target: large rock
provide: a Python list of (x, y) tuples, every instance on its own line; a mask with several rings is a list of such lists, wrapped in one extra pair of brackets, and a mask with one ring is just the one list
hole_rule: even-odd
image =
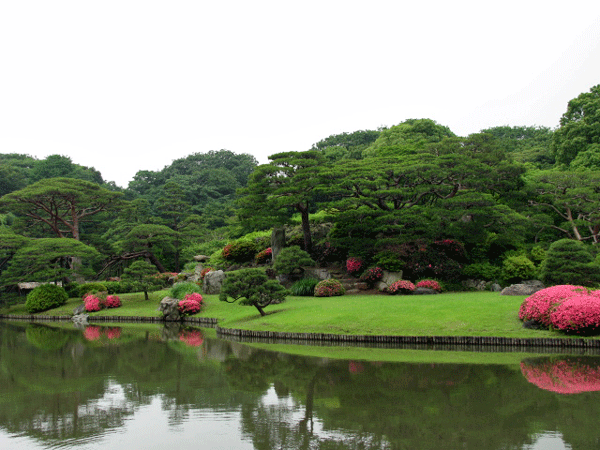
[(206, 274), (204, 278), (203, 285), (203, 293), (208, 295), (213, 294), (219, 294), (220, 292), (223, 281), (225, 278), (225, 274), (221, 269), (216, 271), (211, 271)]
[(272, 233), (271, 238), (272, 260), (274, 263), (280, 251), (284, 248), (286, 239), (285, 236), (285, 229), (281, 227), (274, 227)]
[(384, 291), (393, 283), (397, 281), (402, 280), (402, 272), (392, 272), (384, 271), (382, 279), (376, 284), (376, 288), (380, 291)]
[(540, 290), (544, 288), (544, 284), (537, 280), (529, 280), (519, 284), (514, 284), (503, 289), (500, 293), (502, 295), (531, 295)]
[(202, 255), (197, 255), (193, 257), (194, 260), (198, 262), (207, 262), (210, 258), (210, 256)]
[(414, 296), (415, 295), (433, 295), (438, 294), (440, 293), (436, 290), (430, 288), (422, 287), (418, 287), (412, 292)]
[(175, 298), (169, 297), (164, 297), (161, 301), (159, 307), (159, 311), (161, 311), (163, 315), (163, 319), (166, 321), (177, 321), (181, 320), (181, 315), (179, 311), (178, 306), (179, 300)]

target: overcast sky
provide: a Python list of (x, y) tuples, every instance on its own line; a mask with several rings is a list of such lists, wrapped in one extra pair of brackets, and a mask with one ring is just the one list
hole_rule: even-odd
[(409, 118), (430, 118), (464, 136), (494, 125), (557, 126), (569, 100), (600, 83), (600, 0), (572, 0), (565, 2), (526, 0), (483, 1), (321, 0), (286, 1), (242, 0), (1, 0), (0, 5), (0, 153), (26, 153), (41, 159), (53, 153), (69, 156), (77, 164), (96, 167), (106, 179), (125, 187), (138, 170), (159, 170), (176, 159), (192, 153), (223, 149), (254, 155), (261, 164), (267, 162), (267, 156), (282, 151), (302, 151), (331, 134), (395, 125)]

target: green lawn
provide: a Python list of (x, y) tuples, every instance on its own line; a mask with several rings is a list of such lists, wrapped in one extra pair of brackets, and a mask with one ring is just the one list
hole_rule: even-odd
[[(221, 327), (289, 332), (325, 333), (342, 334), (468, 336), (524, 337), (565, 337), (557, 332), (524, 329), (517, 316), (519, 307), (524, 297), (504, 296), (491, 292), (462, 292), (425, 296), (352, 295), (326, 298), (304, 297), (288, 297), (285, 303), (266, 307), (266, 317), (261, 317), (256, 308), (220, 302), (217, 295), (205, 295), (205, 306), (197, 316), (217, 318)], [(166, 295), (166, 291), (152, 292), (149, 300), (145, 301), (142, 294), (121, 294), (123, 307), (100, 311), (91, 315), (135, 316), (154, 317), (161, 316), (157, 309), (160, 299)], [(40, 314), (49, 315), (71, 314), (74, 308), (81, 303), (81, 299), (70, 299), (65, 306)], [(1, 312), (12, 314), (27, 314), (23, 305), (17, 305)]]

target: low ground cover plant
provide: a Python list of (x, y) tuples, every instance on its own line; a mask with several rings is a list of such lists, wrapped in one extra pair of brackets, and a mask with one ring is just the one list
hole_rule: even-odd
[(345, 290), (343, 286), (340, 281), (336, 279), (332, 278), (320, 281), (315, 287), (314, 292), (314, 297), (325, 297), (340, 296), (345, 294)]
[(305, 278), (300, 280), (299, 280), (292, 284), (290, 288), (292, 295), (301, 296), (313, 296), (316, 286), (319, 282), (319, 280), (315, 278)]
[(179, 282), (175, 283), (169, 291), (171, 297), (182, 300), (188, 294), (196, 293), (201, 294), (202, 289), (197, 283), (191, 282)]

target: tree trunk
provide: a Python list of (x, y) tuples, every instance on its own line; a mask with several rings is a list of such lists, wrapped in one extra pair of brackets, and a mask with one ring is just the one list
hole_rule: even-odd
[(258, 303), (252, 303), (259, 312), (261, 316), (265, 316), (266, 314), (262, 308)]
[(305, 252), (311, 253), (312, 249), (312, 239), (310, 230), (309, 213), (308, 208), (308, 204), (302, 205), (304, 204), (299, 204), (297, 207), (301, 214), (302, 222), (302, 227), (304, 239)]

